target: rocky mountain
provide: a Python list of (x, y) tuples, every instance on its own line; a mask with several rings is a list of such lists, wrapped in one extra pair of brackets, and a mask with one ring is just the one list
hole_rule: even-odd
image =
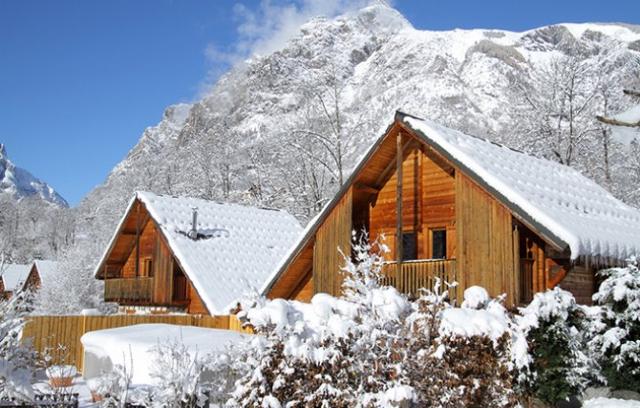
[(0, 143), (0, 194), (4, 194), (18, 200), (25, 198), (37, 198), (48, 204), (61, 207), (68, 207), (66, 200), (54, 190), (51, 186), (35, 177), (26, 170), (14, 165), (8, 157), (5, 145)]
[(631, 163), (634, 154), (615, 144), (606, 128), (594, 121), (595, 114), (623, 110), (629, 103), (620, 92), (623, 86), (639, 77), (640, 27), (620, 24), (561, 24), (520, 32), (491, 29), (436, 31), (416, 30), (398, 11), (378, 5), (331, 19), (319, 17), (308, 22), (284, 47), (269, 55), (255, 56), (223, 75), (199, 101), (168, 107), (158, 125), (146, 129), (138, 143), (112, 171), (104, 183), (89, 194), (78, 207), (78, 214), (102, 241), (106, 239), (134, 190), (138, 189), (286, 208), (304, 220), (313, 215), (330, 197), (363, 152), (391, 120), (396, 108), (431, 120), (574, 166), (624, 199), (637, 205), (634, 172), (640, 165)]

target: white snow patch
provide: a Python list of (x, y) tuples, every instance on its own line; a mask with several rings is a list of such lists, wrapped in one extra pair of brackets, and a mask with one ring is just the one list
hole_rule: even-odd
[(640, 408), (640, 401), (631, 400), (627, 400), (608, 398), (599, 397), (584, 401), (583, 408)]
[(226, 345), (248, 340), (251, 336), (227, 330), (205, 328), (164, 324), (143, 324), (124, 327), (88, 332), (80, 338), (85, 351), (85, 378), (92, 378), (100, 375), (102, 371), (107, 371), (112, 367), (119, 364), (124, 366), (132, 375), (132, 381), (134, 385), (147, 384), (153, 384), (151, 373), (152, 369), (153, 356), (152, 349), (159, 344), (181, 343), (185, 345), (193, 358), (198, 358), (224, 350)]

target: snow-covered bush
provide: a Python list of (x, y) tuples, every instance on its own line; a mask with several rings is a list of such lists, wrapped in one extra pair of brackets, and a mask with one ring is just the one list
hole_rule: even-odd
[(203, 375), (206, 370), (205, 360), (196, 354), (192, 355), (189, 349), (184, 343), (174, 341), (167, 343), (159, 343), (153, 349), (153, 358), (151, 376), (154, 381), (154, 385), (151, 389), (150, 398), (153, 407), (194, 407), (203, 406), (206, 401)]
[(129, 364), (116, 364), (110, 371), (105, 373), (93, 382), (93, 392), (102, 397), (102, 406), (106, 408), (124, 407), (126, 403), (131, 402), (131, 391), (132, 375), (131, 368), (126, 367), (132, 367), (131, 354)]
[(640, 392), (640, 272), (636, 258), (630, 260), (628, 266), (624, 268), (615, 268), (600, 272), (606, 278), (601, 284), (599, 290), (593, 297), (594, 302), (600, 307), (599, 318), (595, 326), (596, 333), (591, 342), (590, 346), (602, 368), (602, 372), (609, 386), (616, 389), (625, 389)]
[(407, 358), (404, 364), (404, 369), (416, 394), (418, 406), (442, 407), (457, 406), (510, 407), (517, 405), (512, 385), (510, 318), (500, 299), (492, 301), (485, 290), (479, 287), (468, 288), (464, 294), (464, 301), (461, 308), (450, 307), (446, 300), (446, 291), (440, 296), (437, 284), (433, 293), (426, 291), (416, 302), (417, 309), (407, 320)]
[(27, 308), (28, 303), (27, 294), (18, 292), (9, 300), (0, 301), (0, 398), (14, 398), (20, 400), (30, 400), (33, 396), (32, 382), (34, 375), (35, 355), (31, 348), (22, 343), (20, 339), (24, 321), (24, 317), (28, 312)]
[(527, 307), (520, 309), (518, 320), (519, 329), (527, 339), (529, 355), (527, 364), (519, 364), (518, 384), (522, 393), (550, 403), (568, 399), (571, 395), (579, 395), (589, 383), (590, 379), (597, 370), (586, 352), (587, 346), (587, 321), (583, 308), (577, 305), (572, 294), (558, 287), (545, 292), (537, 293), (532, 301)]
[[(254, 341), (255, 365), (253, 370), (241, 379), (230, 403), (241, 407), (268, 406), (316, 406), (351, 407), (360, 405), (379, 406), (384, 403), (398, 403), (399, 398), (412, 398), (412, 392), (397, 381), (402, 357), (394, 347), (403, 321), (410, 311), (410, 302), (393, 288), (380, 286), (383, 262), (381, 254), (371, 252), (372, 248), (364, 238), (354, 243), (354, 263), (346, 256), (344, 287), (345, 298), (337, 298), (324, 294), (316, 294), (310, 304), (283, 300), (261, 301), (247, 312), (247, 317), (262, 336)], [(382, 245), (375, 246), (384, 249)]]

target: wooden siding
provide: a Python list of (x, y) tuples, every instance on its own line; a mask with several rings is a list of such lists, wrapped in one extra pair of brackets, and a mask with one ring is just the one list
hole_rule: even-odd
[(295, 295), (295, 290), (303, 280), (307, 279), (312, 275), (313, 259), (313, 246), (314, 240), (310, 240), (302, 249), (290, 264), (284, 274), (278, 280), (266, 296), (271, 299), (279, 298), (292, 299)]
[[(459, 292), (470, 286), (477, 285), (483, 286), (494, 297), (505, 293), (507, 297), (506, 301), (509, 306), (517, 304), (514, 254), (512, 230), (512, 218), (509, 210), (497, 201), (464, 175), (458, 172), (456, 176), (457, 254), (457, 264), (459, 280)], [(458, 297), (462, 299), (462, 294), (458, 293)]]
[(295, 289), (291, 296), (291, 299), (296, 300), (303, 302), (310, 302), (314, 294), (314, 289), (313, 285), (312, 274), (308, 273), (301, 282), (299, 286)]
[(188, 313), (195, 314), (209, 314), (207, 308), (202, 300), (191, 282), (189, 282), (188, 286), (188, 290), (189, 304), (187, 309)]
[(43, 353), (47, 350), (57, 349), (60, 345), (64, 346), (64, 352), (58, 351), (52, 353), (53, 364), (67, 364), (74, 365), (82, 372), (83, 366), (83, 350), (80, 340), (83, 334), (92, 331), (128, 326), (139, 324), (160, 323), (232, 330), (247, 333), (252, 333), (251, 329), (243, 328), (234, 315), (226, 316), (170, 315), (112, 315), (108, 316), (33, 316), (29, 317), (23, 330), (22, 341), (30, 341), (37, 353)]
[(154, 297), (153, 302), (157, 304), (164, 305), (170, 304), (173, 300), (173, 270), (174, 266), (173, 257), (171, 252), (163, 237), (159, 234), (155, 234), (155, 243), (153, 259), (154, 279)]
[(316, 235), (313, 256), (313, 287), (315, 293), (326, 293), (334, 295), (339, 295), (341, 291), (342, 277), (340, 270), (344, 264), (343, 253), (350, 257), (351, 249), (351, 232), (352, 224), (351, 220), (352, 208), (352, 189), (349, 189), (332, 212), (320, 227)]
[[(403, 232), (417, 234), (417, 259), (427, 259), (432, 258), (431, 229), (447, 229), (447, 258), (454, 258), (456, 245), (455, 232), (455, 179), (453, 175), (453, 169), (433, 152), (415, 147), (407, 153), (403, 161)], [(387, 256), (389, 260), (395, 260), (396, 222), (396, 198), (397, 176), (395, 169), (382, 186), (376, 199), (372, 202), (369, 221), (371, 238), (375, 239), (384, 234), (386, 243), (390, 250)]]
[[(154, 254), (156, 239), (158, 232), (154, 222), (147, 222), (146, 225), (141, 228), (140, 241), (140, 248), (138, 268), (138, 276), (144, 276), (144, 259), (152, 258)], [(131, 251), (122, 269), (121, 276), (125, 278), (132, 278), (136, 277), (136, 267), (137, 249), (134, 242)]]
[(572, 293), (575, 298), (577, 303), (588, 305), (592, 305), (592, 296), (596, 288), (596, 283), (594, 273), (584, 265), (574, 265), (569, 271), (564, 279), (560, 283), (560, 287)]

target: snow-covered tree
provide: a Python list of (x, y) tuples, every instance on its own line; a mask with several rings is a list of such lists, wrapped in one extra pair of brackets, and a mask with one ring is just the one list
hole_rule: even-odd
[(626, 268), (615, 268), (600, 272), (605, 279), (601, 284), (598, 291), (593, 297), (594, 302), (600, 306), (600, 312), (594, 328), (596, 332), (590, 343), (595, 357), (601, 365), (603, 374), (608, 385), (616, 389), (627, 389), (640, 392), (640, 272), (637, 259), (632, 258)]
[(93, 276), (95, 264), (86, 259), (89, 253), (94, 254), (93, 262), (96, 262), (100, 249), (96, 243), (84, 240), (77, 243), (77, 245), (67, 250), (60, 261), (56, 270), (56, 276), (48, 281), (35, 295), (35, 314), (50, 315), (79, 314), (83, 309), (95, 308), (107, 311), (108, 307), (104, 304), (102, 283)]
[(17, 292), (10, 300), (0, 301), (0, 398), (14, 398), (18, 400), (28, 401), (33, 398), (32, 382), (34, 377), (35, 355), (31, 348), (21, 342), (21, 332), (24, 325), (24, 318), (28, 312), (27, 307), (27, 293)]
[(587, 352), (587, 343), (588, 323), (584, 310), (577, 304), (571, 293), (556, 287), (545, 292), (537, 293), (531, 303), (520, 311), (518, 322), (519, 329), (527, 339), (530, 357), (528, 366), (520, 367), (518, 379), (521, 390), (524, 394), (537, 398), (547, 403), (555, 403), (581, 393), (597, 373), (597, 365), (594, 365)]

